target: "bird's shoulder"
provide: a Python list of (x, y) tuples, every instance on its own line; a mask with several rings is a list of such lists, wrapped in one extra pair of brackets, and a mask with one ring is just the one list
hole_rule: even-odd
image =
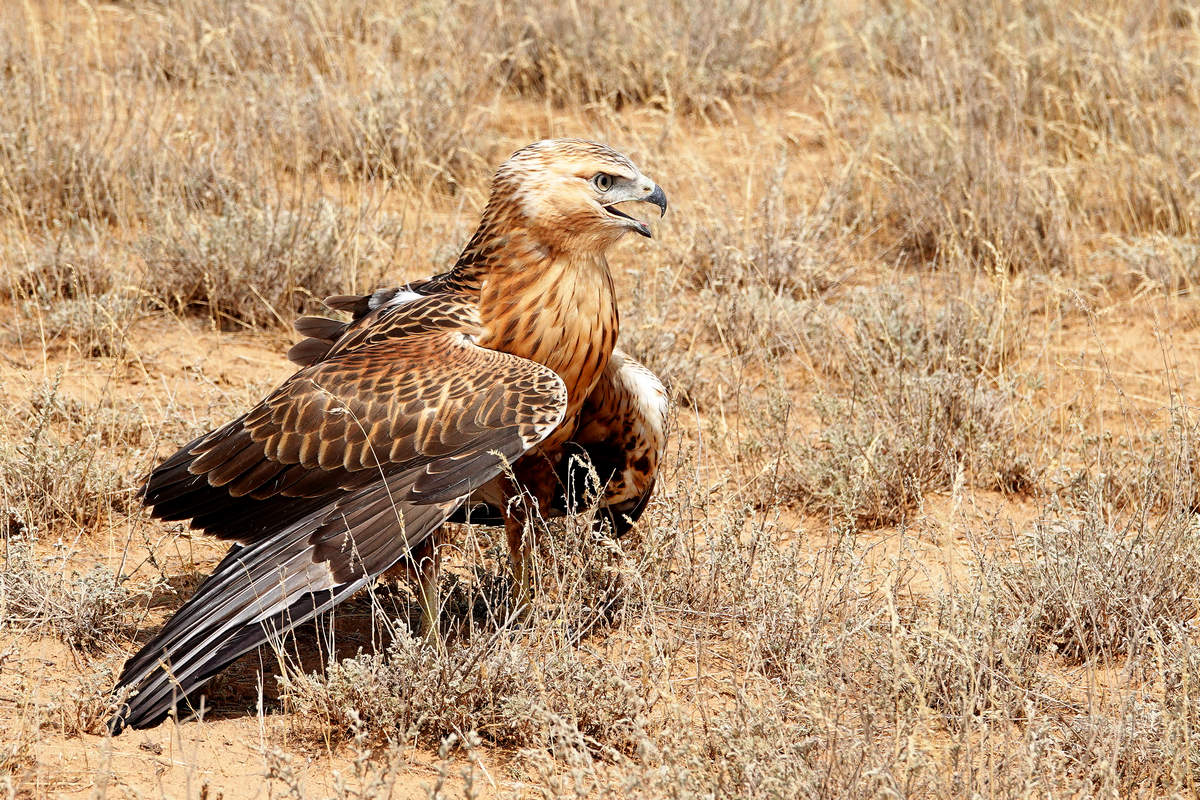
[(480, 325), (478, 291), (455, 280), (453, 273), (446, 273), (397, 287), (379, 289), (367, 295), (341, 295), (325, 298), (325, 305), (332, 310), (350, 313), (351, 319), (347, 321), (315, 316), (300, 317), (293, 326), (304, 338), (289, 350), (288, 359), (301, 366), (311, 366), (347, 353), (384, 342), (425, 334), (460, 332), (473, 337), (478, 333)]

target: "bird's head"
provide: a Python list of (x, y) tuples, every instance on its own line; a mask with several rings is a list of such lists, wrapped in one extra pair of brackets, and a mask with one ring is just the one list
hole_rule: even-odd
[(497, 171), (493, 182), (489, 210), (501, 211), (547, 246), (563, 246), (602, 252), (631, 230), (649, 238), (651, 234), (648, 223), (622, 211), (619, 205), (634, 202), (650, 203), (658, 207), (660, 217), (665, 214), (667, 203), (663, 190), (652, 180), (641, 173), (627, 157), (604, 145), (580, 139), (556, 139), (535, 142), (514, 153)]

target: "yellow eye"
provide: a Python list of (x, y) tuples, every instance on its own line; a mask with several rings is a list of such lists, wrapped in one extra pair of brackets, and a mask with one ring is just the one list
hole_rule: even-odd
[(606, 192), (612, 188), (615, 179), (612, 175), (604, 173), (598, 173), (593, 177), (592, 182), (595, 188), (602, 193)]

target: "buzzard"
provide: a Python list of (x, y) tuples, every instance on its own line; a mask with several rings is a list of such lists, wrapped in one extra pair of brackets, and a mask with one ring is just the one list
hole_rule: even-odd
[(302, 368), (247, 413), (186, 445), (150, 473), (141, 497), (159, 520), (181, 520), (233, 545), (226, 556), (154, 638), (126, 662), (116, 690), (133, 690), (110, 724), (113, 731), (156, 725), (211, 677), (240, 656), (337, 604), (391, 568), (415, 564), (426, 632), (437, 625), (435, 535), (444, 523), (466, 518), (505, 525), (518, 601), (527, 602), (530, 582), (530, 515), (571, 513), (581, 505), (573, 465), (586, 453), (602, 481), (596, 500), (622, 533), (640, 515), (653, 488), (655, 472), (666, 440), (666, 394), (653, 373), (616, 347), (619, 312), (605, 252), (629, 231), (650, 237), (649, 225), (618, 207), (633, 200), (667, 207), (664, 192), (624, 156), (602, 144), (575, 139), (538, 141), (517, 151), (497, 170), (479, 226), (449, 273), (369, 295), (329, 297), (327, 306), (353, 314), (349, 323), (310, 316), (295, 325), (305, 337), (288, 354)]

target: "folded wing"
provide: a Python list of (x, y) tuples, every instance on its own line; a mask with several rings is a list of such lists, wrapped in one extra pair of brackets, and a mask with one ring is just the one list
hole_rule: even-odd
[(529, 360), (475, 346), (469, 312), (432, 298), (398, 309), (374, 335), (361, 336), (352, 349), (341, 347), (292, 377), (246, 415), (189, 444), (151, 473), (143, 497), (160, 519), (190, 519), (193, 526), (237, 544), (166, 626), (126, 664), (118, 686), (137, 690), (113, 723), (113, 728), (153, 726), (203, 682), (239, 656), (343, 600), (400, 559), (448, 518), (471, 490), (487, 482), (561, 424), (566, 405), (566, 386), (554, 372)]

